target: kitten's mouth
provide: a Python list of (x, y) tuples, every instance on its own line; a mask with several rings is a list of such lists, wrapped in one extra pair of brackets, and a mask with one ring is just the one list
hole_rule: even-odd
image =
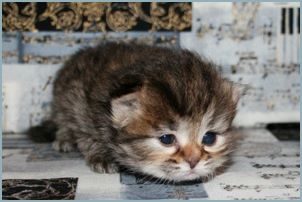
[(191, 170), (187, 172), (183, 175), (183, 178), (190, 180), (195, 179), (201, 177), (193, 170)]
[(191, 170), (192, 171), (190, 171), (186, 174), (189, 176), (197, 175), (197, 173), (196, 172)]

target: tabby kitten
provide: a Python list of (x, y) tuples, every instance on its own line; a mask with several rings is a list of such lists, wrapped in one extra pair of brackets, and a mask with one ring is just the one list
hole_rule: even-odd
[(31, 128), (29, 132), (33, 139), (40, 138), (43, 132), (50, 137), (55, 133), (53, 146), (56, 150), (67, 152), (77, 147), (83, 154), (87, 162), (94, 171), (101, 172), (113, 172), (121, 168), (126, 168), (131, 171), (175, 181), (191, 180), (214, 174), (215, 170), (223, 165), (231, 148), (232, 137), (228, 132), (236, 112), (236, 106), (241, 92), (234, 83), (220, 77), (213, 64), (202, 59), (197, 55), (187, 50), (158, 47), (112, 43), (106, 43), (93, 48), (88, 48), (81, 50), (72, 56), (58, 73), (54, 85), (53, 94), (52, 119), (39, 126)]

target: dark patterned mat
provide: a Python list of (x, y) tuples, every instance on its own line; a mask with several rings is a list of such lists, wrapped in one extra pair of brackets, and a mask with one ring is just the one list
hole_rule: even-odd
[(78, 178), (55, 178), (53, 179), (10, 179), (2, 180), (2, 200), (47, 200), (74, 199), (75, 197), (76, 190)]

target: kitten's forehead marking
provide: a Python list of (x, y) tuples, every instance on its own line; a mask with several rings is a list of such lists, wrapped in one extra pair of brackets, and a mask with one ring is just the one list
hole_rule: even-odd
[(184, 147), (193, 143), (192, 142), (200, 141), (200, 139), (199, 137), (201, 133), (201, 131), (206, 131), (206, 124), (201, 123), (200, 127), (198, 124), (193, 123), (189, 120), (185, 119), (183, 119), (178, 122), (178, 126), (176, 131), (175, 132), (176, 137), (180, 146), (183, 147)]
[(183, 147), (184, 146), (188, 144), (190, 139), (189, 136), (191, 134), (187, 134), (189, 133), (189, 126), (187, 121), (186, 120), (182, 120), (180, 121), (179, 122), (178, 127), (175, 135), (176, 135), (179, 145)]
[[(217, 121), (215, 121), (213, 126), (210, 126), (210, 122), (216, 117), (213, 117), (215, 111), (214, 106), (215, 105), (210, 105), (207, 111), (202, 115), (201, 119), (197, 123), (189, 119), (182, 119), (178, 122), (177, 129), (175, 134), (177, 138), (179, 143), (182, 147), (193, 142), (196, 142), (201, 143), (202, 139), (204, 135), (207, 131), (216, 130), (218, 131), (223, 130), (227, 127), (222, 116), (221, 118), (217, 117)], [(220, 138), (219, 139), (219, 144), (220, 146), (224, 144), (224, 137)]]
[(190, 145), (198, 140), (199, 132), (199, 128), (197, 124), (193, 123), (189, 120), (180, 120), (178, 126), (177, 130), (175, 135), (176, 135), (178, 141), (180, 146), (183, 147), (184, 147), (189, 144), (191, 144)]
[(211, 104), (208, 108), (206, 112), (204, 113), (200, 122), (200, 132), (202, 135), (206, 133), (207, 131), (220, 132), (227, 130), (228, 126), (228, 120), (225, 114), (216, 115), (215, 117), (214, 113), (215, 115), (215, 104)]

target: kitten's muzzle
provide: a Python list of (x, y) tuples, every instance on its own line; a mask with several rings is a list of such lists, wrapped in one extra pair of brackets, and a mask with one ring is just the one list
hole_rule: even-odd
[(184, 160), (189, 164), (191, 169), (193, 169), (198, 163), (200, 161), (201, 153), (200, 148), (199, 150), (198, 146), (194, 146), (190, 145), (191, 146), (186, 146), (183, 150)]

